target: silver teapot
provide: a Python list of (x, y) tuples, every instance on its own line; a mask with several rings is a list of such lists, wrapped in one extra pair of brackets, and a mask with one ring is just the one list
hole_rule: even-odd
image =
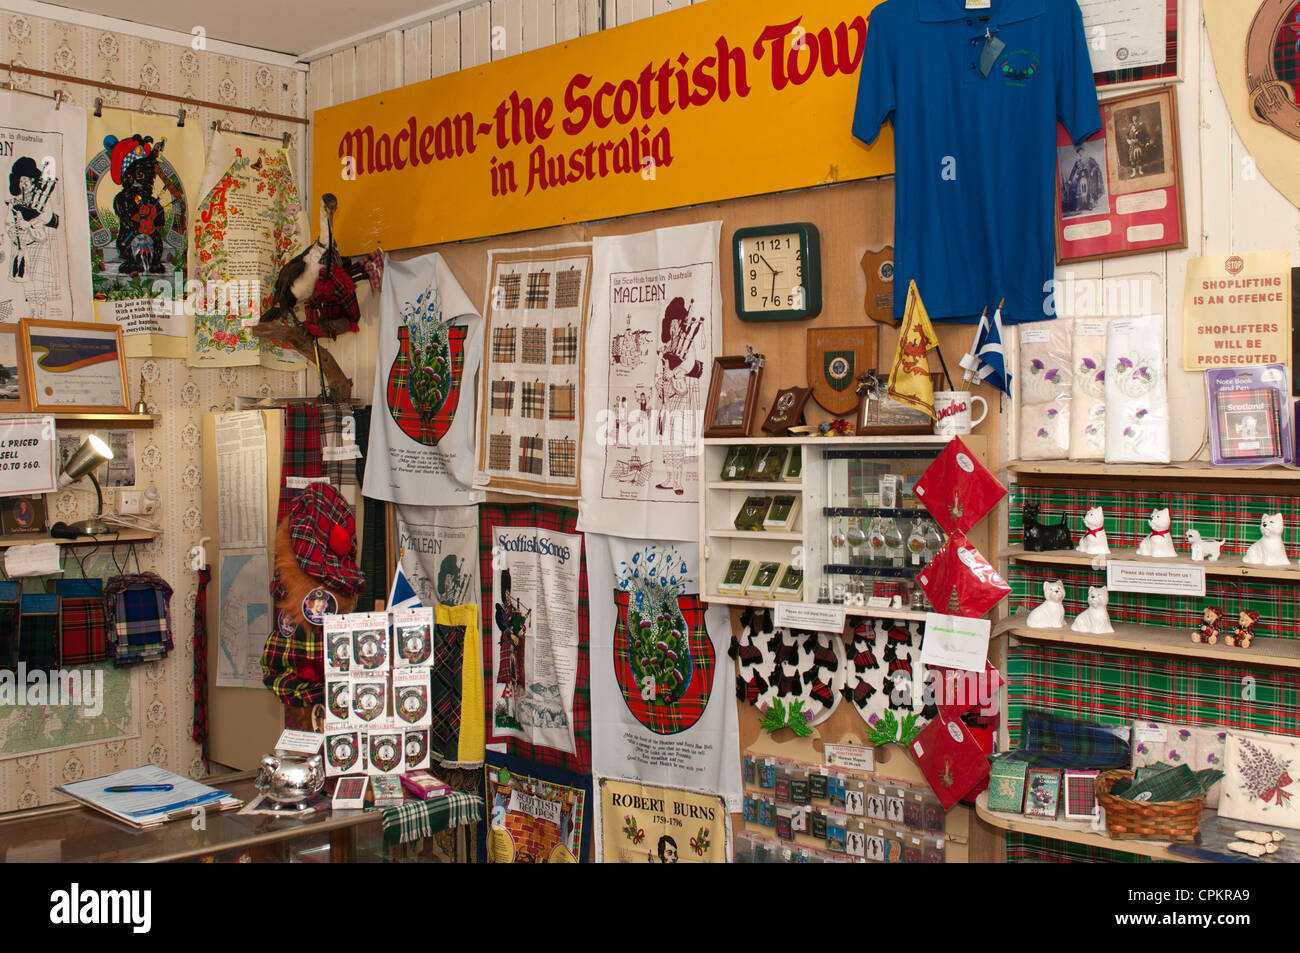
[(262, 756), (259, 771), (254, 783), (258, 791), (279, 804), (293, 806), (304, 810), (306, 801), (321, 790), (325, 782), (324, 759), (319, 753), (306, 757), (277, 753)]

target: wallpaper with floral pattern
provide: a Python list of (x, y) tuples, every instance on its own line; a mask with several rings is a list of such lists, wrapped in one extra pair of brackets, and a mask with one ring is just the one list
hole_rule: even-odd
[[(58, 799), (51, 789), (60, 784), (149, 762), (192, 777), (203, 774), (198, 745), (191, 740), (193, 671), (192, 624), (197, 578), (184, 557), (200, 538), (202, 473), (201, 425), (205, 411), (232, 409), (236, 395), (301, 395), (304, 375), (251, 368), (188, 368), (182, 360), (140, 359), (127, 361), (133, 402), (143, 373), (150, 410), (164, 415), (154, 428), (136, 431), (140, 486), (156, 486), (160, 492), (162, 536), (136, 550), (143, 568), (161, 574), (175, 590), (172, 604), (175, 651), (161, 662), (140, 666), (131, 675), (137, 682), (139, 704), (133, 738), (0, 760), (0, 811), (37, 806)], [(142, 94), (124, 94), (13, 73), (15, 87), (40, 92), (62, 89), (67, 100), (90, 110), (99, 95), (107, 106), (174, 112), (177, 104), (150, 98), (149, 92), (162, 92), (305, 117), (305, 73), (127, 35), (0, 11), (0, 61), (141, 88)], [(227, 129), (278, 136), (288, 131), (295, 172), (304, 183), (302, 160), (306, 127), (206, 108), (187, 110), (186, 122), (200, 123), (207, 136), (214, 120)], [(52, 519), (74, 519), (86, 515), (94, 505), (94, 491), (66, 490), (48, 499)], [(10, 79), (0, 65), (0, 82)]]

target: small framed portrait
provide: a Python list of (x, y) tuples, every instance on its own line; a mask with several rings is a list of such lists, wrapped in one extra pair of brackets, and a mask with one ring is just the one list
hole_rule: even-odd
[(0, 415), (27, 413), (30, 408), (30, 399), (26, 386), (26, 375), (23, 361), (19, 359), (20, 349), (19, 324), (0, 324)]
[(44, 494), (14, 496), (0, 499), (0, 530), (5, 536), (43, 533), (46, 529), (46, 510)]
[(747, 437), (754, 418), (762, 374), (762, 356), (757, 360), (751, 360), (745, 356), (715, 357), (706, 408), (703, 437)]

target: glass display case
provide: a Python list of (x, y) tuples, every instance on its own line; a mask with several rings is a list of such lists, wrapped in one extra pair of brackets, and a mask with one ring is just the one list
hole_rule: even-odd
[[(951, 438), (934, 434), (829, 438), (705, 439), (700, 539), (706, 601), (737, 605), (767, 605), (783, 600), (844, 605), (849, 614), (921, 618), (928, 607), (914, 579), (947, 538), (911, 492), (917, 480)], [(780, 479), (772, 480), (770, 469), (755, 480), (749, 469), (769, 454), (768, 447), (785, 453)], [(966, 434), (963, 439), (974, 455), (984, 457), (984, 439)], [(794, 459), (798, 459), (797, 477), (789, 472)], [(787, 577), (801, 586), (780, 585)]]

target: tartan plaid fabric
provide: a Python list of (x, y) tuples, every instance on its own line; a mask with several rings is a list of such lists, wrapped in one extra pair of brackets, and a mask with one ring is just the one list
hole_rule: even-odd
[(629, 650), (628, 619), (629, 594), (615, 589), (614, 596), (618, 617), (614, 635), (614, 662), (615, 676), (628, 708), (639, 722), (657, 734), (666, 735), (679, 733), (690, 728), (702, 717), (712, 689), (716, 659), (705, 625), (706, 604), (693, 595), (678, 597), (677, 602), (687, 626), (692, 665), (692, 678), (680, 698), (668, 704), (644, 700), (632, 669)]
[(1070, 718), (1048, 712), (1028, 709), (1023, 714), (1019, 744), (1010, 757), (1027, 762), (1035, 766), (1063, 768), (1097, 769), (1126, 768), (1131, 761), (1130, 746), (1108, 730), (1105, 726), (1085, 720)]
[(389, 411), (394, 421), (405, 434), (425, 446), (435, 446), (452, 426), (459, 404), (465, 360), (465, 342), (469, 329), (466, 324), (454, 324), (448, 330), (448, 345), (451, 355), (449, 389), (442, 404), (437, 409), (417, 407), (414, 403), (408, 386), (411, 372), (410, 339), (410, 327), (403, 326), (398, 329), (399, 351), (388, 377), (386, 391)]
[(498, 276), (498, 284), (500, 291), (499, 299), (501, 309), (515, 309), (519, 307), (521, 287), (521, 276), (517, 274), (504, 274)]
[(324, 684), (298, 675), (298, 667), (306, 663), (323, 664), (323, 645), (321, 633), (315, 626), (297, 626), (291, 636), (285, 636), (277, 623), (268, 638), (260, 660), (264, 684), (286, 704), (299, 707), (324, 703)]
[(582, 273), (572, 268), (566, 271), (557, 272), (554, 308), (573, 308), (579, 305), (581, 298)]
[(501, 434), (499, 435), (489, 435), (489, 442), (488, 469), (499, 471), (507, 471), (510, 467), (511, 438), (507, 435)]
[(320, 408), (321, 424), (322, 475), (327, 476), (332, 486), (339, 487), (359, 484), (359, 479), (355, 460), (324, 460), (324, 451), (326, 447), (343, 447), (345, 443), (343, 433), (345, 420), (349, 417), (353, 418), (353, 431), (351, 441), (364, 452), (365, 445), (358, 441), (355, 423), (357, 414), (350, 405), (325, 405)]
[[(312, 296), (304, 305), (305, 316), (304, 327), (312, 336), (333, 338), (346, 331), (357, 332), (360, 313), (355, 284), (340, 263), (335, 264), (327, 273), (323, 273), (316, 282)], [(340, 322), (348, 323), (345, 328)]]
[(105, 615), (108, 626), (108, 656), (119, 666), (163, 658), (173, 647), (169, 607), (173, 589), (155, 573), (138, 573), (118, 577), (109, 581), (104, 588)]
[(362, 589), (365, 580), (355, 562), (357, 544), (354, 518), (350, 506), (338, 491), (328, 484), (316, 483), (303, 490), (291, 505), (289, 514), (292, 551), (299, 565), (307, 574), (345, 595), (354, 595)]
[(513, 363), (516, 358), (516, 327), (497, 327), (493, 329), (491, 358), (494, 363)]
[(519, 443), (520, 447), (519, 464), (518, 470), (522, 473), (528, 473), (538, 475), (543, 474), (543, 460), (542, 449), (543, 439), (539, 437), (526, 437), (520, 437)]
[(20, 606), (20, 587), (17, 582), (6, 580), (0, 582), (0, 669), (12, 669), (17, 665), (18, 657)]
[(210, 771), (207, 684), (207, 642), (206, 621), (207, 587), (211, 580), (211, 568), (205, 565), (198, 572), (198, 581), (194, 613), (193, 644), (193, 712), (192, 739), (200, 745), (205, 771)]
[(552, 364), (560, 365), (577, 363), (578, 351), (578, 328), (570, 326), (554, 328), (552, 332)]
[[(576, 754), (569, 754), (509, 736), (495, 736), (488, 718), (488, 743), (504, 742), (509, 752), (529, 761), (565, 768), (581, 775), (589, 775), (591, 768), (591, 745), (589, 611), (587, 572), (585, 562), (580, 567), (578, 603), (578, 651), (573, 708), (570, 714), (576, 742)], [(539, 503), (509, 504), (487, 502), (479, 505), (480, 535), (480, 567), (482, 618), (492, 619), (493, 542), (491, 526), (524, 526), (583, 536), (577, 531), (577, 509)], [(483, 625), (482, 642), (485, 698), (492, 699), (495, 625)], [(489, 752), (489, 756), (501, 764), (501, 757)]]
[(1195, 772), (1186, 764), (1175, 766), (1168, 766), (1166, 770), (1146, 773), (1141, 781), (1135, 781), (1124, 790), (1118, 792), (1112, 787), (1112, 792), (1123, 798), (1132, 799), (1136, 795), (1149, 791), (1151, 796), (1142, 798), (1153, 802), (1163, 802), (1183, 800), (1204, 795), (1209, 786), (1223, 778), (1224, 772), (1212, 769)]
[(320, 407), (317, 403), (295, 402), (286, 407), (285, 429), (281, 484), (277, 521), (284, 519), (294, 498), (302, 491), (289, 489), (287, 482), (289, 477), (300, 477), (309, 478), (322, 476)]
[(431, 718), (430, 732), (433, 740), (432, 749), (440, 761), (458, 761), (462, 697), (462, 672), (466, 625), (435, 624), (432, 667)]
[(107, 630), (104, 613), (103, 582), (97, 579), (61, 579), (56, 581), (56, 591), (61, 598), (60, 656), (64, 665), (78, 665), (102, 661), (107, 658)]
[(381, 819), (383, 843), (385, 848), (432, 836), (442, 831), (461, 826), (478, 824), (483, 818), (483, 800), (480, 796), (459, 791), (453, 791), (446, 795), (425, 800), (407, 797), (400, 806), (383, 808)]
[(59, 667), (58, 654), (60, 602), (58, 595), (41, 593), (25, 593), (20, 597), (21, 613), (18, 643), (18, 662), (26, 664), (28, 670), (41, 670), (48, 671)]
[(546, 364), (546, 328), (539, 326), (530, 328), (526, 327), (522, 329), (521, 363), (528, 364)]
[(550, 279), (550, 273), (544, 272), (529, 272), (527, 290), (525, 300), (525, 307), (531, 309), (539, 309), (547, 307), (549, 297)]
[(574, 420), (576, 416), (576, 386), (572, 384), (557, 385), (549, 385), (550, 403), (549, 417), (553, 420)]
[(520, 416), (525, 418), (536, 419), (543, 419), (545, 410), (545, 385), (539, 381), (530, 382), (524, 381), (521, 385)]
[[(387, 546), (387, 505), (383, 501), (363, 496), (361, 504), (363, 508), (363, 531), (358, 564), (366, 583), (358, 596), (357, 611), (365, 611), (370, 607), (386, 602), (388, 573), (392, 567), (388, 565)], [(364, 451), (369, 445), (369, 437), (372, 415), (370, 405), (354, 410), (357, 443)], [(358, 483), (364, 479), (365, 462), (362, 458), (355, 460)]]
[(1293, 7), (1287, 18), (1288, 22), (1286, 26), (1278, 31), (1273, 52), (1273, 64), (1279, 79), (1291, 86), (1293, 100), (1300, 105), (1300, 10)]
[(495, 416), (510, 416), (513, 410), (515, 382), (507, 380), (491, 381), (490, 396), (490, 415)]
[(576, 442), (568, 439), (552, 439), (548, 441), (549, 461), (549, 472), (551, 477), (564, 478), (573, 478), (576, 474)]

